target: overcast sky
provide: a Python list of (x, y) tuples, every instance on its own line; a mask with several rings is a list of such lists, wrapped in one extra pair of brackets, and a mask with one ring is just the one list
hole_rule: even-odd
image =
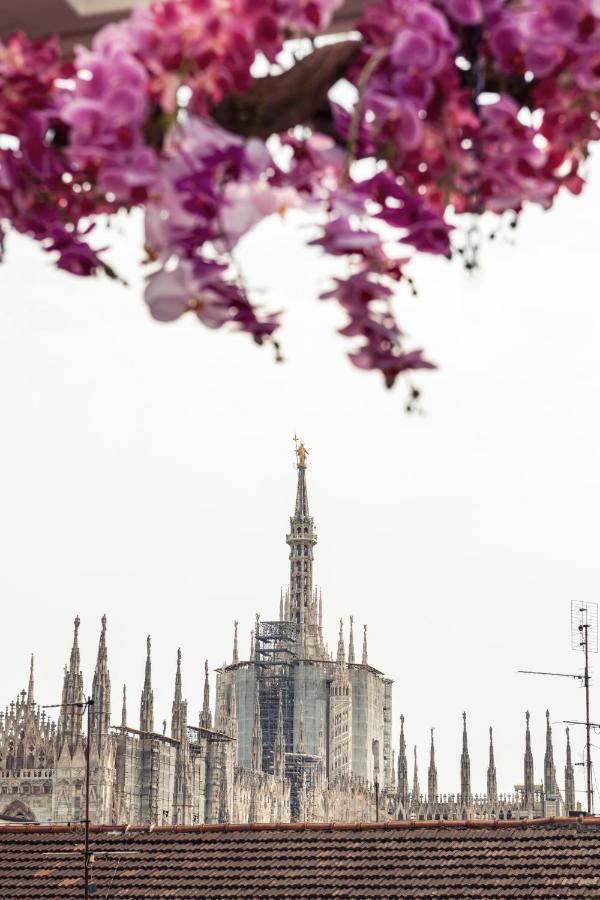
[[(26, 686), (29, 653), (36, 652), (38, 702), (59, 702), (75, 614), (80, 614), (85, 685), (90, 689), (101, 615), (107, 613), (114, 723), (120, 722), (120, 692), (127, 682), (130, 724), (137, 725), (147, 633), (152, 635), (156, 717), (170, 719), (176, 649), (182, 647), (184, 688), (194, 718), (200, 705), (203, 660), (216, 666), (231, 656), (233, 619), (239, 619), (244, 656), (255, 613), (275, 618), (288, 567), (285, 533), (296, 492), (292, 437), (296, 430), (310, 448), (309, 496), (318, 531), (315, 578), (322, 587), (327, 638), (334, 647), (339, 616), (369, 623), (369, 661), (394, 679), (395, 746), (400, 712), (405, 712), (408, 744), (418, 743), (421, 783), (425, 788), (429, 727), (436, 727), (440, 791), (458, 790), (462, 710), (468, 714), (473, 791), (485, 790), (488, 725), (494, 725), (499, 788), (503, 792), (522, 780), (525, 709), (531, 709), (536, 780), (542, 775), (546, 705), (552, 711), (558, 781), (563, 784), (564, 720), (583, 718), (583, 694), (576, 681), (519, 675), (517, 668), (580, 672), (581, 655), (570, 650), (570, 601), (598, 599), (600, 511), (600, 387), (598, 277), (600, 168), (583, 198), (562, 198), (552, 213), (528, 212), (510, 244), (485, 244), (481, 270), (472, 278), (456, 263), (424, 258), (414, 266), (420, 297), (400, 296), (400, 316), (415, 346), (424, 346), (441, 369), (416, 379), (424, 391), (422, 417), (404, 414), (402, 386), (386, 392), (377, 376), (354, 371), (346, 359), (336, 308), (315, 300), (333, 267), (316, 251), (303, 248), (306, 227), (268, 222), (246, 241), (240, 257), (248, 281), (262, 290), (266, 304), (286, 310), (282, 341), (287, 362), (276, 366), (269, 348), (257, 349), (246, 336), (209, 332), (190, 318), (168, 327), (151, 321), (141, 299), (139, 223), (135, 218), (110, 234), (116, 263), (132, 283), (127, 290), (103, 279), (83, 280), (55, 271), (44, 254), (22, 239), (10, 237), (6, 264), (0, 270), (0, 595), (2, 599), (1, 705)], [(575, 757), (581, 761), (585, 730), (572, 728)], [(600, 694), (594, 693), (592, 713), (598, 721)], [(583, 769), (577, 768), (577, 788), (584, 788)]]

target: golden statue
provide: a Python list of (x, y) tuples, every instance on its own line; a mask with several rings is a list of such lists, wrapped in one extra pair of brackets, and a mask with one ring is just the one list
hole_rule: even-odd
[(295, 435), (294, 439), (296, 446), (296, 450), (297, 462), (298, 468), (302, 467), (303, 469), (306, 465), (306, 459), (309, 452), (302, 441), (298, 442), (298, 439)]

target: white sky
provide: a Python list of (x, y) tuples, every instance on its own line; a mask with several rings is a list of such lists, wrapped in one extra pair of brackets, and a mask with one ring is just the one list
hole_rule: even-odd
[[(333, 267), (316, 251), (303, 249), (304, 229), (268, 222), (246, 241), (240, 256), (249, 282), (263, 288), (268, 305), (287, 309), (281, 337), (288, 362), (279, 366), (245, 336), (209, 332), (190, 318), (170, 326), (154, 324), (141, 301), (139, 221), (112, 232), (117, 264), (133, 282), (128, 290), (102, 279), (80, 280), (53, 270), (47, 257), (22, 239), (10, 237), (7, 262), (0, 270), (0, 595), (2, 599), (1, 703), (9, 702), (26, 684), (29, 652), (36, 653), (37, 700), (58, 703), (75, 613), (80, 613), (85, 688), (91, 685), (101, 614), (107, 612), (114, 723), (120, 722), (120, 685), (128, 685), (130, 722), (137, 723), (147, 632), (153, 637), (153, 670), (157, 721), (170, 717), (176, 649), (182, 647), (184, 687), (194, 718), (200, 703), (203, 659), (215, 666), (231, 655), (232, 621), (239, 619), (244, 654), (255, 613), (275, 618), (280, 587), (287, 579), (286, 527), (296, 491), (291, 438), (296, 429), (310, 448), (309, 493), (319, 533), (315, 575), (323, 590), (327, 637), (334, 646), (337, 618), (354, 614), (357, 634), (369, 622), (369, 661), (394, 679), (395, 745), (400, 711), (406, 715), (407, 741), (419, 745), (421, 787), (425, 788), (429, 727), (436, 726), (440, 790), (458, 790), (462, 709), (468, 712), (473, 791), (485, 790), (488, 725), (494, 724), (499, 786), (503, 792), (522, 779), (524, 711), (531, 709), (536, 780), (542, 775), (545, 706), (551, 708), (559, 784), (563, 781), (564, 747), (562, 720), (583, 718), (583, 694), (575, 681), (518, 676), (518, 667), (579, 672), (582, 658), (570, 649), (570, 599), (597, 600), (600, 568), (597, 544), (600, 527), (598, 233), (599, 177), (582, 198), (562, 198), (552, 213), (528, 212), (516, 234), (516, 245), (486, 244), (482, 270), (472, 278), (456, 263), (424, 258), (414, 268), (421, 296), (400, 295), (400, 317), (415, 342), (440, 363), (439, 372), (420, 376), (426, 415), (405, 416), (402, 387), (387, 393), (377, 376), (356, 372), (346, 360), (336, 307), (315, 300)], [(584, 729), (572, 728), (575, 756), (581, 760)], [(598, 721), (600, 694), (595, 690), (592, 713)]]

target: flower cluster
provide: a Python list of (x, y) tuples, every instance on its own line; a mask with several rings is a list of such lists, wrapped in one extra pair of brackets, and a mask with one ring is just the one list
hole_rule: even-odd
[(314, 243), (345, 269), (321, 295), (337, 301), (348, 319), (340, 331), (352, 341), (351, 360), (357, 367), (380, 370), (389, 386), (403, 370), (428, 367), (422, 351), (408, 348), (395, 314), (410, 257), (417, 253), (451, 256), (450, 215), (511, 212), (517, 216), (527, 202), (549, 209), (562, 187), (579, 194), (590, 143), (600, 138), (600, 10), (596, 0), (371, 0), (359, 22), (360, 43), (344, 74), (356, 96), (346, 106), (331, 101), (328, 115), (321, 98), (312, 112), (304, 102), (303, 129), (273, 130), (273, 142), (266, 145), (264, 130), (252, 132), (241, 120), (240, 134), (261, 133), (261, 139), (237, 136), (214, 123), (221, 103), (252, 89), (252, 67), (259, 53), (270, 62), (277, 61), (285, 39), (320, 33), (341, 4), (340, 0), (159, 0), (102, 29), (90, 48), (78, 48), (72, 60), (63, 60), (55, 41), (30, 42), (23, 34), (10, 37), (0, 48), (0, 236), (10, 226), (36, 240), (56, 258), (59, 267), (79, 275), (112, 274), (102, 251), (92, 247), (94, 220), (122, 209), (144, 208), (146, 220), (147, 303), (155, 319), (169, 321), (191, 311), (209, 328), (228, 324), (249, 333), (259, 342), (272, 335), (279, 321), (254, 305), (234, 256), (237, 242), (264, 217), (298, 204), (316, 218), (321, 232)]
[(156, 184), (146, 210), (146, 248), (153, 267), (146, 291), (146, 300), (153, 316), (160, 321), (171, 321), (192, 310), (204, 324), (214, 328), (230, 323), (253, 335), (258, 342), (273, 332), (277, 325), (276, 316), (260, 317), (247, 296), (238, 273), (232, 272), (232, 252), (240, 237), (262, 218), (276, 211), (278, 201), (284, 203), (281, 189), (270, 190), (268, 175), (273, 169), (269, 153), (262, 142), (253, 140), (246, 143), (204, 119), (193, 119), (171, 131), (165, 147), (160, 179)]

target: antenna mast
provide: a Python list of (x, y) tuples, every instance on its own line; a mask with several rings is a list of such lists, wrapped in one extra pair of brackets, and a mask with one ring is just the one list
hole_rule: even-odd
[(593, 798), (591, 748), (591, 728), (597, 725), (590, 721), (590, 691), (589, 652), (598, 652), (598, 603), (572, 600), (571, 605), (571, 639), (572, 649), (582, 649), (584, 653), (584, 674), (561, 673), (544, 671), (518, 670), (522, 674), (532, 674), (580, 679), (584, 687), (586, 711), (585, 722), (569, 722), (569, 724), (586, 725), (586, 750), (585, 755), (587, 810), (588, 815), (593, 815)]
[(598, 604), (594, 602), (576, 601), (571, 602), (571, 625), (572, 649), (582, 649), (584, 654), (584, 667), (583, 682), (585, 693), (586, 714), (585, 718), (586, 736), (586, 788), (588, 813), (592, 814), (593, 806), (593, 795), (591, 751), (590, 693), (589, 652), (598, 652)]

